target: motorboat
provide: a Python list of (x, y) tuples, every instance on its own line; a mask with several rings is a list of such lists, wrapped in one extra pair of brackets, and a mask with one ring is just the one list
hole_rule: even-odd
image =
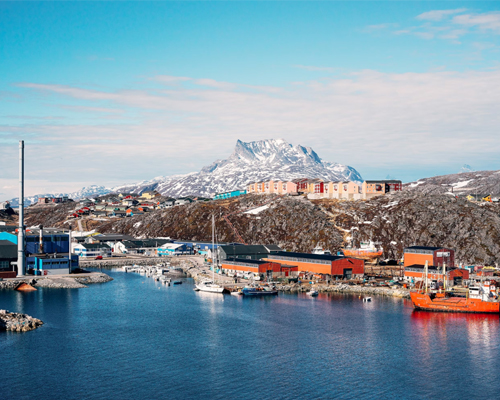
[(306, 293), (307, 295), (311, 297), (315, 297), (319, 295), (319, 292), (316, 290), (312, 289)]
[(268, 286), (253, 286), (249, 287), (246, 287), (242, 289), (242, 294), (245, 296), (264, 296), (277, 295), (278, 291), (272, 287)]

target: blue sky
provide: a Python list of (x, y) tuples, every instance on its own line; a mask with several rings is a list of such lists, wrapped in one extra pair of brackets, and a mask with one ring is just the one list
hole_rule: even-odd
[(90, 184), (115, 185), (166, 175), (197, 171), (214, 160), (228, 157), (237, 139), (248, 141), (273, 138), (312, 147), (323, 159), (351, 165), (367, 179), (384, 178), (389, 175), (406, 181), (458, 171), (465, 162), (477, 170), (500, 169), (499, 108), (500, 3), (491, 2), (204, 2), (0, 2), (0, 169), (0, 199), (16, 196), (18, 139), (26, 140), (28, 194), (75, 190)]

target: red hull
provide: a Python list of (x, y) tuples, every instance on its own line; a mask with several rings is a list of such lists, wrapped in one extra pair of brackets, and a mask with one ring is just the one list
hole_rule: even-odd
[(362, 259), (371, 260), (376, 258), (380, 258), (382, 256), (383, 252), (382, 250), (378, 251), (369, 250), (349, 249), (343, 249), (342, 251), (346, 257), (352, 257)]
[(484, 301), (480, 299), (473, 299), (461, 297), (446, 297), (438, 295), (434, 297), (429, 293), (411, 292), (410, 295), (415, 309), (428, 311), (449, 312), (480, 313), (500, 313), (500, 302), (494, 301)]

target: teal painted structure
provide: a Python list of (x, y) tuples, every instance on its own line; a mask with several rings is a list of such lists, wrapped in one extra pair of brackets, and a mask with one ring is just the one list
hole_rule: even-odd
[(237, 197), (243, 195), (244, 195), (248, 192), (245, 190), (235, 190), (235, 191), (220, 193), (214, 196), (213, 200), (217, 200), (230, 198)]
[(45, 271), (52, 275), (55, 270), (66, 270), (69, 272), (79, 267), (79, 259), (78, 255), (71, 255), (71, 265), (69, 265), (68, 255), (66, 254), (64, 255), (57, 255), (56, 257), (43, 255), (34, 255), (26, 257), (27, 269), (28, 273), (33, 275), (40, 276), (46, 275)]

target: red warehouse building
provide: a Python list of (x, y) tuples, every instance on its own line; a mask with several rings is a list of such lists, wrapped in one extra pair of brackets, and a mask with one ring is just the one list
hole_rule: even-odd
[(221, 266), (223, 270), (236, 271), (248, 272), (252, 272), (259, 275), (262, 274), (268, 274), (272, 272), (273, 275), (280, 275), (289, 276), (293, 274), (298, 272), (298, 268), (296, 266), (282, 265), (279, 263), (260, 260), (242, 259), (232, 259), (221, 260)]
[(278, 252), (269, 254), (266, 259), (267, 261), (279, 263), (283, 265), (297, 266), (299, 272), (308, 272), (327, 275), (349, 279), (354, 278), (361, 278), (364, 274), (364, 261), (359, 259), (354, 258), (328, 255), (322, 255), (305, 253), (283, 252)]
[(428, 266), (442, 267), (444, 263), (448, 267), (455, 267), (455, 251), (452, 249), (440, 247), (413, 246), (404, 249), (404, 266), (406, 267), (414, 265), (425, 265), (426, 260), (428, 262)]

